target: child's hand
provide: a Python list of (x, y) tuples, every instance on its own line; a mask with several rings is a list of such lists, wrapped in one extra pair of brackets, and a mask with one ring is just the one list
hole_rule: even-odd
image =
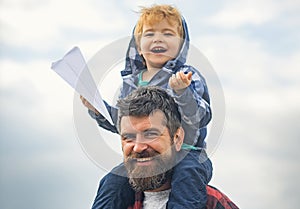
[(175, 74), (172, 75), (169, 80), (169, 85), (176, 93), (180, 94), (191, 84), (192, 78), (192, 72), (188, 72), (186, 75), (184, 72), (180, 71)]
[(84, 97), (80, 95), (80, 98), (84, 106), (86, 106), (89, 110), (93, 111), (96, 115), (99, 115), (99, 112), (94, 108), (95, 107), (91, 105)]

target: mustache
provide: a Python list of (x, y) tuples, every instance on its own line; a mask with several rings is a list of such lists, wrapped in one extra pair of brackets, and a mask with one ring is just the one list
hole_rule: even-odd
[(153, 157), (159, 156), (161, 154), (153, 150), (144, 150), (143, 152), (139, 153), (134, 152), (130, 153), (130, 156), (129, 154), (128, 159), (144, 158)]

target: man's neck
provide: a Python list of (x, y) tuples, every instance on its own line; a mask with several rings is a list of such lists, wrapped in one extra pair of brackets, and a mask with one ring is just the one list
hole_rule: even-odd
[(171, 182), (169, 179), (167, 182), (160, 187), (156, 189), (144, 191), (147, 192), (158, 192), (170, 189), (171, 187)]

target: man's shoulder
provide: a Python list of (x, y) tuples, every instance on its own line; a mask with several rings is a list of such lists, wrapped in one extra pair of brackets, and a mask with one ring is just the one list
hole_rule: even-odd
[(207, 188), (207, 209), (238, 209), (238, 208), (226, 195), (216, 188), (212, 186), (209, 185), (205, 188)]

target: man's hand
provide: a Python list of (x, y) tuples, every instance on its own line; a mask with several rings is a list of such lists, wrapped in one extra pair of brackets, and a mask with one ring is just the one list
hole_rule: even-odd
[(94, 108), (95, 107), (91, 105), (84, 97), (80, 95), (80, 98), (84, 106), (85, 106), (90, 110), (92, 111), (97, 115), (101, 114)]
[(181, 94), (191, 83), (192, 79), (192, 72), (188, 72), (186, 75), (184, 72), (180, 71), (175, 74), (172, 75), (169, 80), (169, 85), (177, 94)]

